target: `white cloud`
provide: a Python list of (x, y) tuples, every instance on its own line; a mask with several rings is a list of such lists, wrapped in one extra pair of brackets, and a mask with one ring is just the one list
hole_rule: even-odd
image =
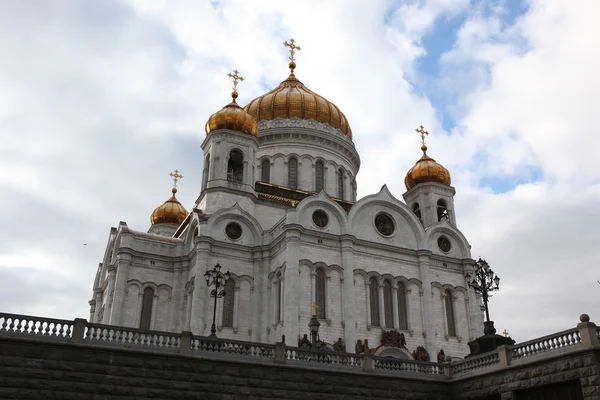
[[(410, 82), (420, 59), (427, 51), (421, 41), (442, 18), (451, 18), (466, 11), (469, 1), (352, 2), (344, 0), (300, 2), (225, 0), (214, 7), (210, 2), (129, 0), (125, 2), (75, 2), (59, 7), (52, 1), (31, 6), (23, 2), (9, 2), (0, 15), (0, 183), (0, 219), (9, 227), (0, 238), (2, 280), (25, 291), (56, 291), (64, 294), (53, 298), (0, 296), (0, 310), (19, 311), (13, 301), (26, 303), (22, 312), (67, 317), (86, 316), (93, 278), (110, 227), (125, 219), (133, 229), (145, 230), (151, 211), (169, 196), (168, 172), (176, 167), (184, 172), (178, 197), (189, 208), (199, 193), (203, 128), (207, 117), (228, 102), (230, 88), (225, 73), (237, 67), (246, 78), (240, 88), (242, 104), (277, 84), (287, 76), (287, 58), (281, 42), (293, 36), (304, 49), (298, 54), (297, 76), (311, 88), (337, 104), (349, 118), (363, 165), (358, 177), (360, 196), (375, 192), (385, 183), (400, 197), (405, 173), (420, 156), (415, 127), (422, 124), (434, 133), (429, 139), (430, 155), (450, 169), (457, 192), (457, 221), (472, 243), (474, 257), (484, 256), (503, 279), (502, 290), (492, 300), (492, 316), (520, 340), (574, 326), (578, 315), (598, 299), (592, 267), (599, 259), (593, 248), (598, 237), (591, 222), (600, 216), (599, 168), (591, 152), (598, 148), (598, 121), (592, 113), (599, 82), (598, 30), (593, 19), (594, 1), (576, 8), (560, 2), (532, 2), (526, 14), (508, 26), (504, 20), (505, 6), (486, 16), (475, 7), (461, 28), (453, 50), (443, 57), (439, 88), (458, 99), (452, 111), (459, 124), (446, 136), (438, 119), (442, 113)], [(537, 168), (543, 173), (538, 182), (525, 184), (499, 195), (479, 184), (484, 177), (508, 179), (530, 175)], [(46, 282), (33, 281), (33, 271), (41, 271)], [(532, 314), (542, 321), (533, 324)]]

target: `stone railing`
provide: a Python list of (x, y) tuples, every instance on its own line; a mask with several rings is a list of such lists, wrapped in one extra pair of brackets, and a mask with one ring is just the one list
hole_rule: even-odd
[(315, 368), (342, 369), (348, 371), (392, 375), (414, 374), (429, 379), (443, 380), (462, 379), (513, 365), (531, 363), (556, 355), (592, 349), (600, 349), (600, 328), (582, 316), (582, 322), (576, 328), (511, 346), (501, 346), (495, 351), (453, 362), (439, 363), (400, 359), (317, 350), (287, 346), (280, 342), (273, 345), (193, 335), (189, 332), (175, 333), (142, 330), (138, 329), (91, 323), (82, 318), (72, 321), (4, 313), (0, 313), (0, 338), (32, 339), (126, 348), (158, 352), (177, 353), (190, 356), (213, 358), (218, 357), (234, 361), (242, 361), (283, 364)]

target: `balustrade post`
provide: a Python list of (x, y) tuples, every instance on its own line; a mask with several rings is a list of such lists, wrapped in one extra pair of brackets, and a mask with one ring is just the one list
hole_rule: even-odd
[(449, 379), (452, 377), (453, 373), (453, 367), (451, 363), (451, 362), (448, 361), (443, 364), (445, 367), (445, 376), (449, 378)]
[(280, 364), (284, 364), (286, 363), (285, 352), (285, 343), (283, 342), (276, 342), (275, 347), (275, 353), (274, 362)]
[(363, 359), (363, 372), (367, 372), (371, 373), (374, 372), (375, 367), (373, 358), (371, 354), (364, 354)]
[(581, 324), (580, 322), (577, 326), (578, 327), (581, 340), (581, 345), (585, 348), (600, 348), (600, 343), (596, 331), (597, 331), (597, 327), (593, 322), (589, 322), (590, 318), (587, 314), (582, 314), (580, 317)]
[(83, 343), (84, 341), (85, 330), (87, 323), (87, 319), (77, 318), (74, 320), (74, 324), (70, 342), (77, 343)]
[(190, 354), (191, 350), (192, 340), (192, 335), (193, 335), (191, 331), (183, 331), (181, 335), (179, 353), (185, 355)]
[(500, 346), (496, 349), (498, 353), (499, 361), (500, 366), (504, 368), (505, 367), (509, 366), (512, 358), (512, 347), (510, 346), (509, 346), (504, 345)]

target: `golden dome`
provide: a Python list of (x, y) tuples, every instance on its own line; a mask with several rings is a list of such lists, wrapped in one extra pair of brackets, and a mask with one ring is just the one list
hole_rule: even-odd
[(278, 87), (259, 97), (253, 100), (243, 108), (258, 121), (265, 120), (270, 120), (278, 117), (285, 118), (291, 118), (295, 117), (303, 119), (312, 119), (329, 125), (340, 130), (352, 140), (352, 132), (346, 117), (337, 106), (318, 94), (305, 87), (303, 83), (296, 78), (294, 74), (295, 62), (291, 61), (289, 65), (291, 72), (288, 78), (282, 82)]
[(188, 213), (187, 211), (176, 198), (175, 195), (177, 191), (176, 187), (172, 188), (173, 194), (171, 198), (166, 201), (161, 205), (154, 210), (151, 216), (151, 225), (165, 223), (180, 225), (185, 219)]
[(233, 101), (224, 107), (219, 111), (210, 116), (205, 126), (205, 130), (207, 135), (211, 132), (218, 129), (228, 129), (239, 132), (255, 136), (258, 136), (258, 130), (257, 121), (235, 102), (238, 95), (235, 90), (232, 94)]
[(419, 183), (432, 182), (440, 183), (449, 186), (451, 183), (451, 179), (449, 171), (444, 167), (426, 154), (427, 146), (423, 144), (421, 148), (423, 155), (407, 173), (405, 179), (405, 185), (408, 191), (409, 190)]

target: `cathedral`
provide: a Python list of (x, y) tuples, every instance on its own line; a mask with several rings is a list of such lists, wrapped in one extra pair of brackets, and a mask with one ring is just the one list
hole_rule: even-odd
[[(95, 277), (89, 317), (91, 322), (169, 332), (191, 331), (195, 335), (215, 334), (221, 338), (268, 343), (280, 341), (283, 335), (292, 347), (306, 333), (313, 314), (320, 322), (319, 338), (326, 344), (345, 342), (346, 352), (356, 352), (366, 341), (381, 356), (413, 358), (415, 349), (424, 349), (433, 356), (441, 351), (458, 359), (469, 354), (468, 342), (482, 334), (483, 319), (480, 297), (466, 284), (465, 275), (472, 272), (475, 264), (468, 241), (457, 227), (454, 206), (455, 193), (448, 170), (428, 155), (423, 126), (416, 129), (422, 138), (421, 156), (406, 174), (403, 202), (384, 185), (380, 191), (357, 200), (356, 176), (361, 165), (349, 121), (336, 105), (305, 86), (296, 76), (295, 52), (300, 49), (293, 40), (284, 43), (290, 50), (289, 76), (274, 89), (241, 106), (237, 102), (238, 71), (229, 74), (234, 83), (231, 102), (209, 117), (205, 127), (206, 135), (202, 144), (203, 174), (199, 196), (192, 210), (185, 209), (176, 198), (179, 171), (170, 174), (174, 180), (171, 197), (152, 212), (148, 232), (136, 231), (123, 222), (111, 229), (106, 250)], [(383, 336), (391, 334), (402, 336), (403, 346), (378, 346)], [(219, 267), (225, 278), (219, 291), (209, 281)]]

